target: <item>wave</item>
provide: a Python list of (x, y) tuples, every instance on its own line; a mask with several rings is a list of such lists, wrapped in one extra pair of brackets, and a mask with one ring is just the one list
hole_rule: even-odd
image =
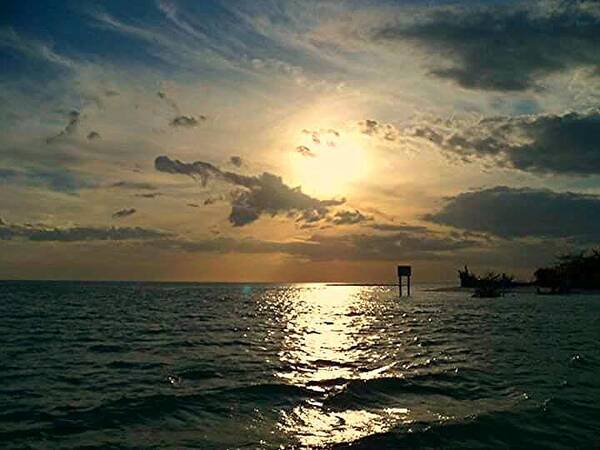
[[(586, 435), (566, 432), (560, 420), (554, 420), (546, 416), (542, 408), (537, 406), (525, 409), (518, 408), (509, 410), (496, 411), (455, 419), (430, 422), (413, 422), (401, 424), (386, 432), (373, 434), (354, 441), (342, 443), (326, 447), (335, 450), (351, 449), (356, 450), (389, 450), (401, 448), (419, 448), (426, 449), (449, 448), (457, 449), (488, 448), (519, 448), (538, 449), (555, 448), (558, 442), (562, 448), (594, 448), (595, 438), (593, 431)], [(540, 426), (540, 422), (546, 422), (545, 426)]]

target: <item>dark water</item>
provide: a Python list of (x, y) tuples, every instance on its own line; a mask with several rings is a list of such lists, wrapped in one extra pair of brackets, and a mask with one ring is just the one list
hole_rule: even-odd
[(418, 287), (412, 298), (399, 300), (394, 289), (370, 287), (330, 287), (319, 285), (259, 286), (160, 284), (0, 283), (0, 448), (189, 448), (212, 449), (241, 448), (340, 448), (367, 449), (438, 448), (598, 448), (600, 440), (600, 296), (540, 297), (528, 293), (499, 299), (470, 299), (466, 293), (430, 292)]

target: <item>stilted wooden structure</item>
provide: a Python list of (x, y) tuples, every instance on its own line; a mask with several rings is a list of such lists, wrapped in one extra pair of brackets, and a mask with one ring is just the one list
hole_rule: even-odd
[(403, 285), (402, 281), (403, 277), (407, 277), (407, 296), (410, 296), (412, 267), (408, 265), (398, 265), (397, 269), (398, 273), (399, 296), (401, 297), (403, 292), (402, 285)]

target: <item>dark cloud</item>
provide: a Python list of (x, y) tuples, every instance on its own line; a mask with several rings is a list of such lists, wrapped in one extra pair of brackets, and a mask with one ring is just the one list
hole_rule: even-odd
[(311, 209), (305, 210), (300, 213), (296, 219), (296, 222), (303, 222), (303, 225), (301, 225), (301, 228), (309, 228), (307, 225), (316, 223), (327, 218), (328, 208), (322, 208), (320, 209)]
[(330, 214), (329, 208), (323, 208), (319, 209), (310, 209), (302, 211), (301, 213), (296, 215), (290, 212), (290, 217), (295, 217), (297, 223), (301, 223), (300, 228), (303, 229), (314, 228), (318, 226), (318, 222), (323, 222), (336, 225), (354, 225), (372, 221), (373, 217), (362, 214), (359, 210), (345, 210), (337, 211), (333, 214)]
[(149, 183), (144, 182), (124, 181), (120, 181), (112, 184), (108, 187), (115, 188), (133, 190), (157, 190), (156, 186)]
[(113, 219), (114, 218), (124, 218), (132, 215), (136, 213), (136, 209), (134, 208), (126, 208), (117, 211), (112, 214)]
[(364, 121), (359, 122), (359, 125), (362, 133), (369, 135), (373, 135), (376, 134), (376, 131), (379, 127), (379, 123), (375, 120), (367, 119)]
[(0, 169), (0, 181), (9, 181), (17, 179), (22, 172), (13, 169), (1, 168)]
[(421, 127), (413, 131), (413, 135), (433, 142), (451, 155), (455, 155), (467, 162), (477, 158), (485, 158), (502, 167), (508, 167), (530, 172), (582, 175), (600, 174), (600, 109), (579, 113), (574, 112), (561, 115), (546, 115), (486, 118), (470, 125), (459, 125), (453, 130), (445, 126), (430, 125)]
[(301, 145), (297, 147), (296, 148), (296, 152), (302, 155), (302, 156), (311, 157), (315, 157), (316, 155), (315, 153), (310, 150), (307, 146)]
[(289, 211), (305, 211), (310, 210), (317, 211), (345, 203), (345, 199), (339, 200), (320, 200), (304, 194), (299, 187), (291, 188), (283, 183), (281, 177), (268, 173), (264, 173), (254, 178), (253, 183), (245, 186), (247, 190), (238, 191), (232, 200), (232, 209), (229, 219), (234, 226), (241, 226), (256, 220), (261, 214), (269, 214), (273, 216), (277, 214)]
[(87, 135), (87, 139), (89, 140), (93, 140), (100, 139), (101, 137), (101, 136), (98, 132), (94, 131), (92, 131)]
[(413, 225), (404, 224), (382, 223), (374, 223), (370, 225), (370, 229), (371, 228), (378, 231), (391, 232), (413, 232), (415, 233), (424, 232), (428, 231), (426, 227)]
[(157, 91), (157, 96), (160, 98), (178, 115), (181, 113), (177, 104), (173, 99), (169, 97), (167, 93), (163, 91), (159, 91), (158, 93)]
[(230, 159), (230, 163), (236, 167), (238, 167), (238, 168), (242, 166), (243, 162), (242, 158), (239, 156), (231, 156)]
[(217, 178), (221, 177), (221, 170), (209, 163), (199, 161), (192, 163), (184, 163), (178, 160), (173, 160), (165, 156), (160, 156), (155, 159), (155, 167), (157, 171), (175, 174), (184, 174), (196, 179), (197, 176), (200, 180), (202, 185), (205, 187), (210, 176)]
[(64, 169), (53, 169), (33, 167), (21, 170), (0, 168), (0, 183), (6, 183), (30, 186), (35, 187), (43, 187), (55, 191), (70, 194), (76, 194), (80, 189), (96, 187), (96, 183), (81, 174)]
[(68, 113), (68, 123), (62, 131), (57, 134), (46, 139), (46, 143), (50, 144), (51, 143), (63, 137), (68, 136), (76, 132), (78, 128), (80, 121), (81, 117), (79, 111), (73, 110)]
[(176, 101), (170, 97), (167, 93), (163, 91), (157, 92), (157, 96), (165, 102), (172, 110), (175, 114), (175, 117), (171, 120), (169, 124), (173, 127), (183, 127), (192, 128), (197, 126), (201, 121), (205, 121), (207, 117), (203, 115), (195, 116), (182, 114), (178, 105)]
[(539, 86), (539, 79), (550, 74), (579, 67), (598, 67), (600, 60), (598, 45), (600, 41), (600, 13), (597, 3), (593, 1), (565, 1), (561, 2), (531, 2), (522, 4), (482, 6), (475, 5), (438, 9), (409, 25), (398, 24), (386, 25), (374, 31), (374, 40), (404, 43), (412, 41), (425, 47), (428, 53), (438, 56), (443, 60), (432, 69), (433, 75), (453, 80), (464, 88), (503, 91), (517, 91)]
[(540, 189), (521, 188), (517, 189), (502, 186), (492, 188), (467, 192), (449, 198), (441, 210), (423, 218), (438, 224), (447, 225), (471, 231), (488, 233), (505, 238), (537, 237), (542, 238), (568, 238), (579, 240), (597, 241), (600, 237), (600, 196), (567, 192), (563, 193)]
[(207, 116), (201, 115), (197, 117), (183, 115), (179, 115), (173, 119), (170, 123), (171, 126), (176, 127), (194, 127), (198, 125), (200, 121), (205, 121)]
[(149, 193), (135, 194), (136, 197), (152, 199), (152, 198), (156, 198), (163, 195), (162, 193), (158, 192), (152, 192), (154, 193)]
[(217, 202), (221, 198), (210, 197), (208, 198), (207, 198), (203, 201), (203, 205), (208, 206), (206, 205), (211, 205)]
[(176, 160), (172, 160), (166, 156), (158, 156), (155, 161), (155, 168), (159, 171), (176, 174), (181, 174), (199, 178), (204, 187), (210, 178), (228, 183), (240, 189), (233, 192), (230, 200), (232, 209), (228, 220), (235, 226), (243, 226), (256, 220), (263, 214), (275, 215), (288, 212), (302, 212), (310, 210), (319, 210), (343, 204), (346, 199), (336, 200), (321, 200), (308, 196), (301, 191), (300, 187), (292, 188), (283, 183), (281, 177), (266, 172), (259, 176), (247, 176), (221, 170), (209, 163), (199, 161), (191, 163), (186, 163)]
[[(336, 146), (335, 142), (331, 140), (339, 137), (340, 133), (334, 129), (331, 128), (327, 129), (312, 130), (304, 129), (301, 132), (310, 136), (313, 144), (320, 145), (322, 141), (328, 138), (331, 139), (327, 143), (328, 146), (332, 147)], [(309, 150), (307, 146), (299, 146), (296, 150), (300, 153), (305, 154), (305, 156), (315, 156), (313, 152)]]
[(390, 124), (385, 123), (381, 123), (375, 120), (367, 119), (358, 123), (359, 127), (361, 133), (374, 137), (378, 137), (390, 141), (395, 141), (399, 137), (399, 133), (396, 127)]
[(55, 227), (47, 227), (39, 225), (22, 225), (10, 224), (0, 221), (0, 240), (24, 239), (34, 241), (58, 241), (69, 242), (103, 240), (152, 240), (165, 238), (173, 236), (171, 234), (158, 230), (135, 227), (111, 227), (107, 228), (97, 227), (65, 227), (61, 228)]
[(337, 225), (350, 225), (362, 223), (372, 221), (374, 217), (364, 215), (358, 210), (350, 211), (352, 210), (343, 210), (335, 213), (329, 220), (331, 222)]

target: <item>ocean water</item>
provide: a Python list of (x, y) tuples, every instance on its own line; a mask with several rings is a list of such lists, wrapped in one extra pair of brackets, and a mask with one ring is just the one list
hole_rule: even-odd
[(315, 285), (255, 285), (34, 282), (0, 282), (0, 448), (161, 448), (236, 449), (322, 448), (383, 449), (416, 448), (600, 448), (600, 295), (549, 297), (519, 294), (497, 299), (475, 299), (463, 292), (435, 292), (418, 285), (411, 298), (398, 298), (395, 288)]

